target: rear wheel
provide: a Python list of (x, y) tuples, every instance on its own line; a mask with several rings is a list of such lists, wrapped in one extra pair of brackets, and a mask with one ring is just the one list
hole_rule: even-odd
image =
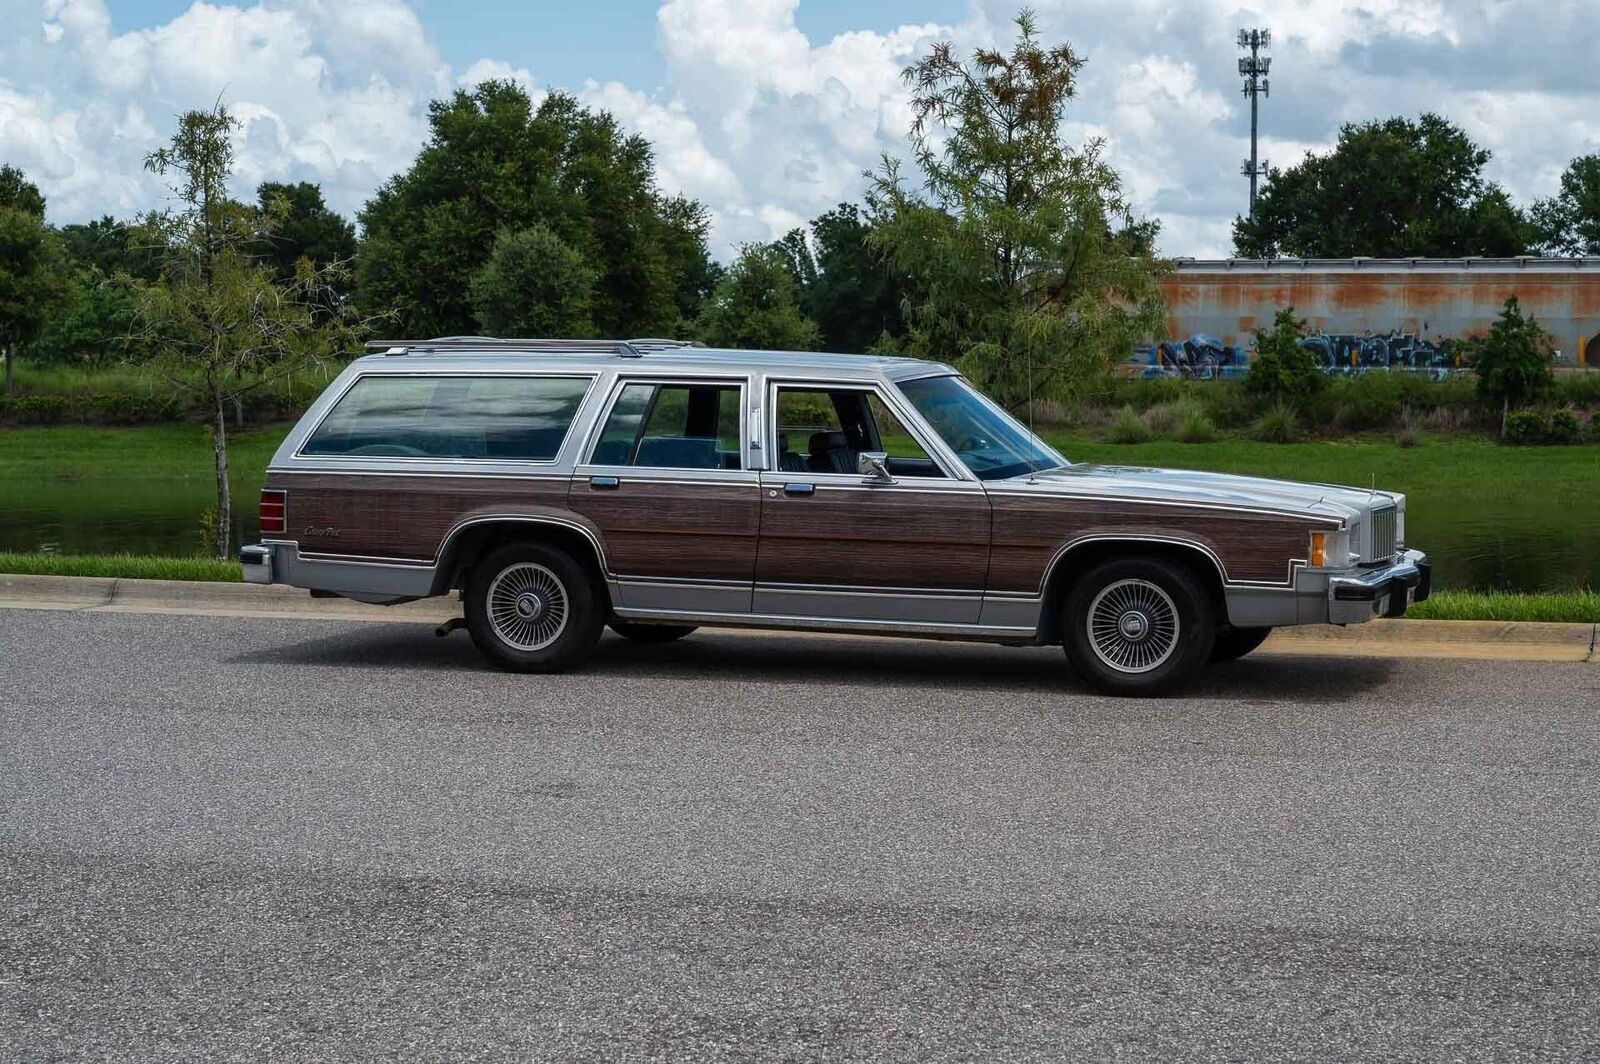
[(1062, 621), (1063, 643), (1070, 662), (1082, 677), (1104, 693), (1119, 695), (1156, 695), (1171, 692), (1192, 680), (1211, 656), (1216, 627), (1211, 600), (1194, 575), (1182, 565), (1151, 557), (1105, 561), (1084, 574), (1067, 594)]
[(512, 544), (495, 550), (478, 563), (468, 580), (464, 601), (468, 629), (479, 650), (495, 664), (514, 671), (555, 672), (577, 664), (595, 647), (604, 620), (596, 586), (587, 569), (563, 550), (543, 544)]
[(690, 634), (696, 630), (696, 626), (643, 623), (619, 620), (613, 620), (609, 625), (613, 632), (632, 641), (650, 644), (659, 644), (674, 641)]
[(1270, 627), (1242, 627), (1224, 626), (1218, 629), (1210, 659), (1214, 663), (1233, 661), (1250, 653), (1261, 645), (1273, 631)]

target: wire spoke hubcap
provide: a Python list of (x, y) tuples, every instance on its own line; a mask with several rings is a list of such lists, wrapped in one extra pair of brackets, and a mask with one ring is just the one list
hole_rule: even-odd
[(558, 577), (547, 567), (531, 562), (518, 562), (501, 571), (490, 584), (487, 595), (489, 619), (496, 635), (509, 646), (524, 651), (541, 651), (556, 641), (565, 629), (569, 612), (566, 589)]
[(1170, 659), (1177, 647), (1180, 626), (1177, 607), (1170, 595), (1151, 581), (1130, 578), (1114, 582), (1101, 591), (1090, 604), (1086, 625), (1090, 644), (1098, 658), (1109, 667), (1124, 673), (1143, 673), (1156, 669)]

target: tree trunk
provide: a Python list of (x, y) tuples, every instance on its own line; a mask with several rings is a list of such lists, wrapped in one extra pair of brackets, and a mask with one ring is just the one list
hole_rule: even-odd
[(5, 396), (9, 399), (14, 395), (13, 377), (12, 345), (6, 345), (4, 351), (4, 376)]
[(217, 498), (216, 512), (217, 516), (215, 548), (217, 560), (230, 561), (231, 522), (231, 497), (228, 472), (225, 401), (220, 388), (213, 388), (214, 408), (213, 439)]
[(1505, 441), (1509, 410), (1509, 398), (1503, 399), (1502, 416), (1500, 427), (1500, 437), (1501, 441)]

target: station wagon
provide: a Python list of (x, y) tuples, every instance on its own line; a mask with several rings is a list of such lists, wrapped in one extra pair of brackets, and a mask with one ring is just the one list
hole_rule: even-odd
[(673, 341), (507, 340), (473, 337), (384, 343), (346, 368), (291, 431), (271, 461), (260, 502), (261, 543), (242, 548), (245, 578), (385, 605), (459, 591), (469, 635), (491, 662), (516, 671), (556, 671), (585, 659), (607, 626), (626, 639), (668, 643), (704, 625), (802, 629), (1062, 646), (1076, 671), (1095, 688), (1120, 695), (1171, 692), (1212, 662), (1247, 655), (1277, 626), (1357, 623), (1401, 613), (1428, 594), (1429, 568), (1422, 553), (1405, 547), (1405, 498), (1395, 493), (1214, 474), (1072, 463), (944, 364), (906, 358), (711, 349)]

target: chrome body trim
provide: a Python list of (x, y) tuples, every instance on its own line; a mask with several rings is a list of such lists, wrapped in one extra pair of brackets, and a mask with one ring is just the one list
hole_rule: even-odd
[(870, 621), (844, 617), (820, 617), (749, 613), (728, 613), (622, 608), (615, 611), (622, 619), (667, 623), (804, 630), (822, 629), (856, 634), (918, 636), (941, 638), (1005, 641), (1029, 641), (1036, 635), (1033, 628), (992, 626), (976, 624)]

